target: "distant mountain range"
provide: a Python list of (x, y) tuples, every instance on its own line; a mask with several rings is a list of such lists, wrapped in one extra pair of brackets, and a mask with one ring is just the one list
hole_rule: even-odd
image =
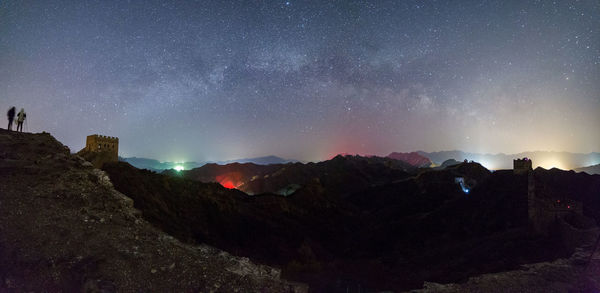
[(180, 163), (174, 162), (161, 162), (157, 160), (153, 159), (145, 158), (131, 157), (127, 158), (119, 157), (120, 161), (126, 162), (137, 168), (141, 169), (145, 169), (158, 172), (169, 169), (174, 169), (178, 166), (180, 166), (184, 169), (189, 169), (198, 168), (206, 163), (190, 162), (184, 162)]
[(441, 165), (445, 160), (452, 159), (459, 161), (465, 160), (478, 162), (489, 169), (512, 169), (513, 159), (522, 158), (526, 157), (532, 160), (534, 168), (540, 166), (544, 168), (549, 169), (554, 167), (565, 170), (575, 169), (600, 163), (600, 153), (590, 153), (586, 154), (578, 153), (561, 152), (541, 151), (525, 152), (514, 154), (487, 154), (471, 153), (454, 150), (456, 151), (427, 152), (419, 151), (416, 153), (428, 158), (436, 165)]
[(393, 152), (388, 155), (389, 156), (383, 157), (375, 155), (365, 154), (340, 153), (330, 158), (330, 160), (338, 156), (345, 157), (351, 157), (372, 158), (387, 158), (402, 161), (414, 167), (423, 168), (429, 167), (434, 163), (428, 158), (423, 156), (416, 152), (409, 152), (405, 153), (397, 152)]
[(390, 158), (403, 161), (412, 165), (412, 166), (419, 167), (430, 167), (433, 163), (429, 158), (422, 155), (416, 152), (406, 153), (393, 152), (386, 157)]
[[(548, 169), (555, 167), (560, 169), (582, 171), (592, 174), (599, 174), (598, 166), (593, 167), (600, 164), (600, 153), (595, 152), (586, 154), (579, 153), (559, 152), (541, 151), (525, 152), (514, 154), (488, 154), (472, 153), (455, 150), (453, 151), (427, 152), (420, 151), (404, 153), (398, 152), (392, 152), (387, 157), (393, 159), (403, 161), (415, 167), (422, 167), (439, 166), (448, 160), (455, 160), (460, 163), (465, 160), (478, 162), (487, 168), (492, 170), (505, 169), (511, 169), (514, 159), (522, 158), (526, 157), (532, 160), (534, 168), (539, 166)], [(210, 163), (222, 165), (234, 163), (251, 163), (259, 165), (285, 164), (299, 162), (298, 160), (286, 159), (275, 156), (262, 156), (264, 157), (246, 158), (223, 161), (189, 162), (161, 162), (155, 159), (131, 157), (127, 158), (120, 157), (119, 160), (129, 163), (137, 168), (150, 170), (160, 172), (178, 167), (188, 170), (200, 167)], [(339, 154), (342, 156), (352, 156), (349, 154)]]
[(594, 165), (580, 168), (575, 169), (576, 172), (583, 172), (587, 173), (591, 175), (596, 174), (600, 174), (600, 164), (596, 164), (598, 165)]
[(124, 158), (126, 157), (119, 157), (120, 161), (126, 162), (137, 168), (160, 172), (164, 170), (175, 169), (178, 167), (188, 170), (200, 167), (210, 163), (222, 165), (233, 163), (253, 163), (259, 165), (282, 164), (293, 162), (299, 162), (296, 160), (291, 160), (285, 159), (275, 156), (262, 156), (264, 157), (249, 158), (245, 158), (233, 160), (212, 162), (213, 161), (201, 162), (161, 162), (155, 159), (132, 157)]
[(235, 188), (250, 194), (274, 193), (281, 195), (289, 195), (299, 188), (316, 180), (324, 184), (334, 186), (338, 189), (356, 189), (360, 186), (381, 183), (387, 180), (391, 181), (406, 178), (408, 172), (414, 172), (418, 169), (406, 162), (385, 157), (366, 157), (355, 155), (339, 155), (330, 160), (314, 163), (293, 163), (261, 165), (253, 163), (231, 163), (222, 165), (210, 163), (198, 168), (177, 172), (168, 169), (161, 174), (175, 175), (202, 182), (217, 182), (228, 188)]
[(240, 159), (215, 162), (218, 164), (223, 165), (231, 163), (253, 163), (259, 165), (282, 164), (300, 162), (296, 160), (284, 159), (280, 157), (274, 156), (262, 156), (264, 157), (248, 158)]

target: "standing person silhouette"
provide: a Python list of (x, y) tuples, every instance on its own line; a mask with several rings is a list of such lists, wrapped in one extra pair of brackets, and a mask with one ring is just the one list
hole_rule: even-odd
[(10, 131), (12, 130), (12, 126), (15, 115), (16, 110), (14, 106), (10, 108), (9, 109), (7, 113), (8, 123), (8, 128), (6, 128)]
[(23, 107), (17, 115), (17, 131), (18, 131), (22, 132), (23, 124), (26, 118), (26, 114)]

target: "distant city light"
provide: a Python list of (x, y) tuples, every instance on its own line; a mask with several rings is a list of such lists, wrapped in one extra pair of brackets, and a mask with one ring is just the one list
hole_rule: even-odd
[(184, 170), (184, 167), (182, 165), (178, 165), (174, 167), (175, 170), (179, 172), (180, 171)]

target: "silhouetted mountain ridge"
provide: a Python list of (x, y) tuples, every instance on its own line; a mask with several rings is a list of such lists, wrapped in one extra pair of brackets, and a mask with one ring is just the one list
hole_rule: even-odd
[[(317, 292), (345, 292), (349, 288), (366, 288), (370, 290), (407, 290), (421, 287), (424, 281), (457, 282), (482, 273), (516, 269), (526, 263), (546, 261), (569, 256), (573, 248), (565, 245), (559, 229), (545, 236), (529, 231), (527, 201), (528, 177), (513, 174), (512, 170), (491, 172), (476, 163), (461, 163), (439, 170), (415, 168), (404, 162), (388, 158), (351, 156), (337, 156), (328, 161), (304, 164), (299, 163), (263, 166), (251, 164), (210, 165), (186, 172), (167, 172), (170, 176), (140, 171), (121, 163), (104, 166), (118, 190), (133, 197), (149, 221), (181, 239), (188, 241), (200, 241), (283, 268), (283, 275), (290, 279), (306, 282)], [(599, 220), (600, 203), (597, 196), (600, 177), (557, 170), (536, 169), (533, 173), (539, 189), (539, 198), (551, 198), (557, 194), (584, 202), (584, 215)], [(253, 197), (235, 190), (225, 189), (214, 183), (203, 183), (195, 180), (217, 176), (222, 171), (240, 173), (243, 183), (237, 188), (257, 191)], [(281, 196), (271, 193), (291, 184), (298, 184), (294, 192)], [(466, 195), (457, 182), (458, 177), (471, 191)]]
[(158, 172), (169, 169), (173, 169), (179, 165), (185, 169), (191, 169), (199, 167), (205, 164), (202, 162), (179, 162), (181, 163), (173, 162), (162, 162), (154, 159), (133, 157), (119, 157), (119, 161), (126, 162), (137, 168), (141, 169), (145, 169), (153, 171)]
[(434, 163), (438, 165), (449, 159), (460, 161), (466, 160), (479, 162), (488, 168), (495, 169), (512, 169), (512, 160), (526, 157), (532, 159), (534, 166), (542, 166), (546, 168), (556, 167), (567, 170), (600, 163), (600, 153), (593, 152), (585, 154), (581, 153), (558, 152), (550, 151), (543, 151), (523, 152), (515, 154), (488, 154), (472, 153), (456, 150), (452, 151), (430, 152), (417, 151), (417, 153), (430, 159)]
[(353, 188), (357, 186), (367, 186), (404, 178), (408, 176), (408, 172), (415, 172), (416, 168), (405, 162), (389, 158), (377, 157), (348, 156), (338, 155), (332, 159), (316, 163), (295, 163), (264, 165), (249, 163), (242, 164), (234, 163), (225, 165), (207, 164), (199, 168), (182, 172), (165, 171), (165, 174), (175, 175), (203, 182), (218, 182), (229, 188), (236, 188), (250, 194), (258, 194), (267, 192), (287, 195), (310, 182), (317, 180), (325, 185), (328, 190), (334, 191)]
[(129, 163), (133, 166), (140, 169), (145, 169), (157, 172), (161, 172), (165, 170), (174, 169), (178, 167), (188, 170), (200, 167), (206, 164), (218, 164), (223, 165), (233, 163), (251, 163), (259, 165), (282, 164), (293, 162), (299, 162), (296, 160), (291, 160), (285, 159), (275, 156), (263, 156), (265, 157), (245, 158), (232, 160), (212, 162), (213, 161), (201, 162), (193, 162), (195, 161), (187, 162), (163, 162), (154, 159), (133, 157), (119, 157), (119, 160)]
[(416, 167), (429, 167), (431, 166), (433, 162), (428, 158), (423, 156), (416, 152), (407, 153), (391, 152), (387, 157), (394, 159), (400, 160), (408, 163)]
[(575, 169), (575, 171), (580, 172), (584, 172), (592, 175), (593, 174), (600, 174), (600, 164), (595, 165), (589, 166)]
[(245, 158), (232, 160), (222, 161), (217, 162), (217, 163), (222, 165), (232, 163), (253, 163), (259, 165), (282, 164), (299, 162), (296, 160), (286, 159), (276, 156), (271, 155), (269, 156), (258, 157), (252, 158)]

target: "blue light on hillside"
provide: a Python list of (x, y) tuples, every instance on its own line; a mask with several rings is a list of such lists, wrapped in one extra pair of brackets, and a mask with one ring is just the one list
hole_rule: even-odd
[(469, 194), (470, 190), (470, 188), (466, 185), (463, 177), (456, 177), (455, 179), (455, 183), (459, 184), (463, 193), (468, 194)]

